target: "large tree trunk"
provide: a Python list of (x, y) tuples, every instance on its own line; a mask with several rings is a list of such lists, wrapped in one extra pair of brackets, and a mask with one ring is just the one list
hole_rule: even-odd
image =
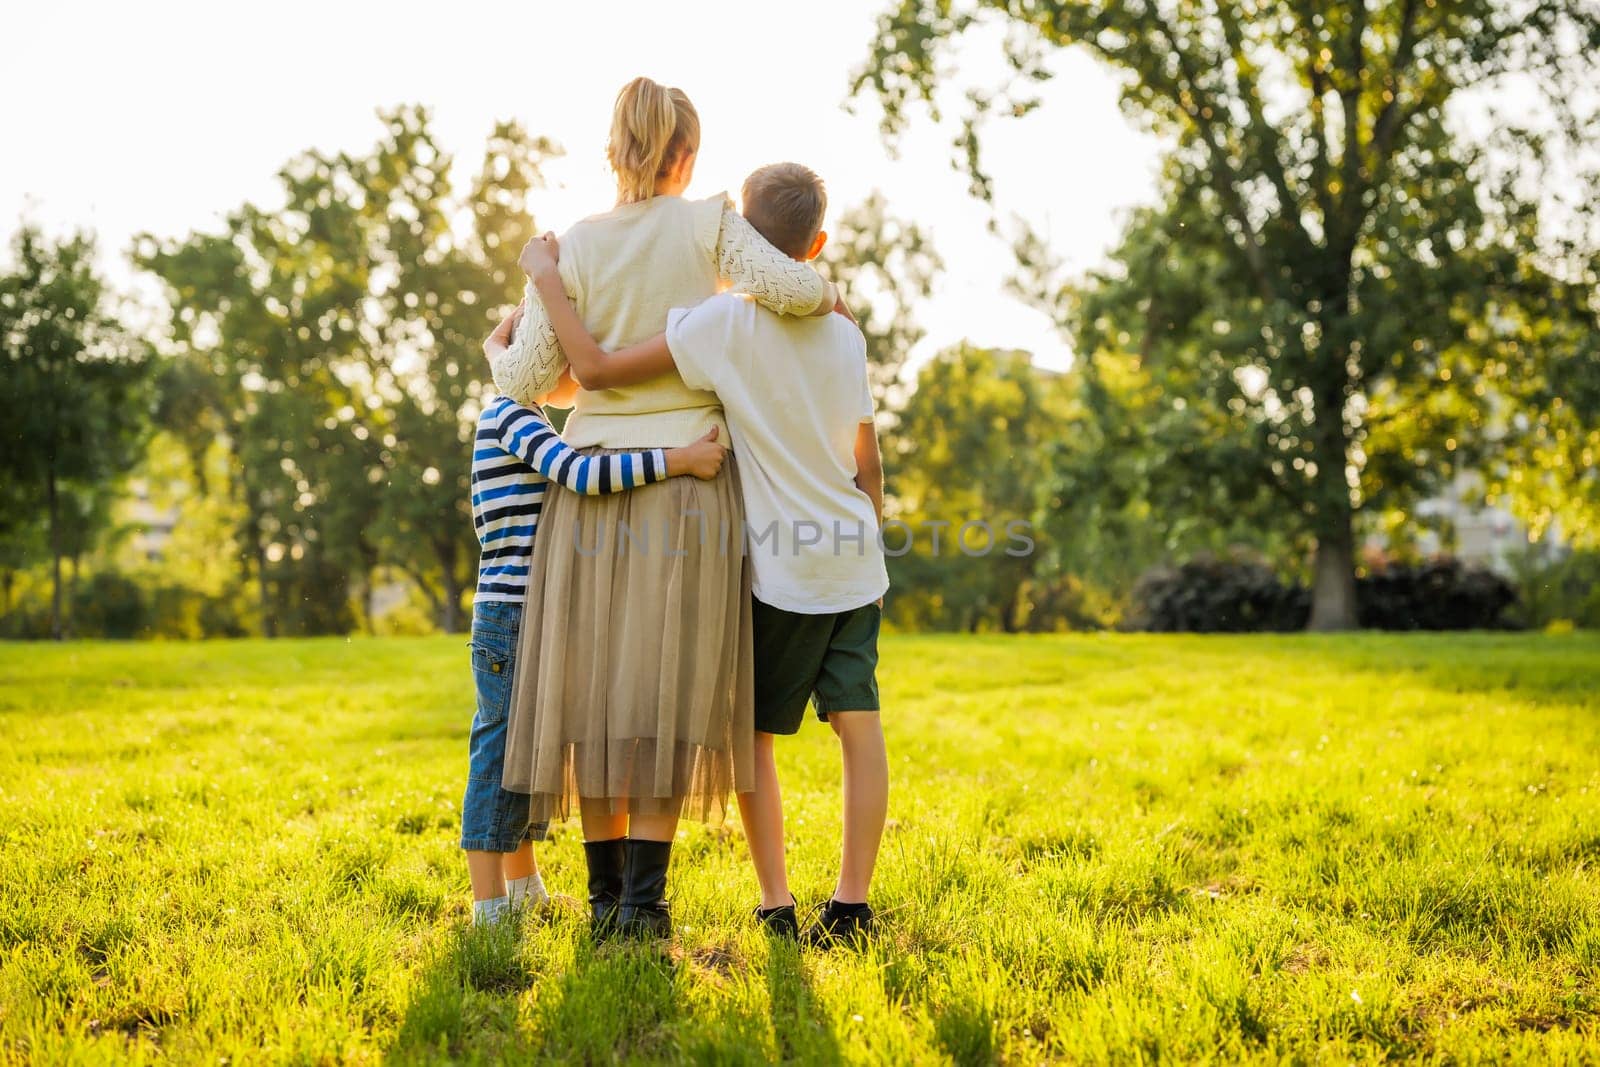
[(52, 465), (47, 468), (47, 498), (50, 546), (52, 561), (52, 596), (51, 633), (53, 640), (63, 640), (65, 635), (62, 593), (62, 552), (60, 542), (60, 526), (58, 488), (54, 469)]
[[(1358, 624), (1355, 587), (1354, 507), (1346, 473), (1350, 458), (1348, 429), (1344, 417), (1350, 388), (1349, 348), (1341, 339), (1350, 299), (1347, 283), (1328, 295), (1326, 306), (1339, 312), (1321, 322), (1321, 337), (1331, 344), (1316, 367), (1314, 448), (1317, 467), (1314, 528), (1317, 535), (1311, 610), (1307, 628), (1313, 631), (1338, 631), (1355, 629)], [(1342, 277), (1349, 278), (1348, 253), (1341, 255)]]
[(1336, 631), (1354, 629), (1357, 625), (1354, 544), (1351, 516), (1346, 508), (1337, 525), (1319, 536), (1315, 556), (1315, 572), (1308, 629), (1314, 631)]

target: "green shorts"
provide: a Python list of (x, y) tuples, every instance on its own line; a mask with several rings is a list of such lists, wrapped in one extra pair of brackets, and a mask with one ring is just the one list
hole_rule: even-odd
[(876, 603), (834, 614), (800, 614), (779, 609), (752, 598), (756, 731), (786, 735), (798, 733), (809, 700), (814, 703), (819, 720), (826, 721), (830, 712), (879, 711), (879, 694), (875, 676), (881, 609)]

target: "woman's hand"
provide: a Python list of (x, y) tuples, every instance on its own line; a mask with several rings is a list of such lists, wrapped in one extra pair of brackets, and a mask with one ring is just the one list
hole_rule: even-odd
[(727, 450), (717, 443), (719, 428), (713, 427), (708, 433), (691, 445), (665, 450), (668, 475), (673, 476), (687, 474), (703, 480), (709, 480), (717, 476), (725, 462)]
[(492, 362), (508, 349), (518, 326), (526, 310), (525, 302), (519, 302), (513, 312), (500, 322), (484, 342), (483, 349), (486, 357)]
[(536, 279), (556, 276), (559, 259), (559, 243), (552, 231), (542, 235), (530, 238), (523, 248), (518, 261), (520, 268), (531, 278)]

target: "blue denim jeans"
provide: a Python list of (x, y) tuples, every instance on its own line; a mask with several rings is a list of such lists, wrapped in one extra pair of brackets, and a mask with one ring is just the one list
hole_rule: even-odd
[(487, 602), (475, 605), (470, 646), (477, 701), (477, 708), (471, 731), (468, 781), (463, 799), (461, 847), (467, 851), (516, 852), (524, 841), (545, 839), (548, 825), (530, 823), (530, 795), (508, 791), (501, 786), (518, 633), (523, 607), (521, 603)]

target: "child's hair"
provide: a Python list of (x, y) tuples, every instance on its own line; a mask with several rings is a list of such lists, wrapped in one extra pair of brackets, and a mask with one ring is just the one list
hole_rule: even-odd
[(752, 226), (779, 250), (796, 257), (805, 256), (822, 225), (827, 203), (825, 186), (821, 178), (807, 167), (796, 163), (779, 163), (762, 167), (749, 175), (742, 187), (743, 213)]
[(655, 195), (656, 184), (683, 155), (699, 150), (700, 126), (697, 111), (682, 90), (662, 86), (647, 77), (638, 77), (623, 87), (616, 99), (606, 156), (617, 177), (618, 202), (625, 204), (646, 200)]

